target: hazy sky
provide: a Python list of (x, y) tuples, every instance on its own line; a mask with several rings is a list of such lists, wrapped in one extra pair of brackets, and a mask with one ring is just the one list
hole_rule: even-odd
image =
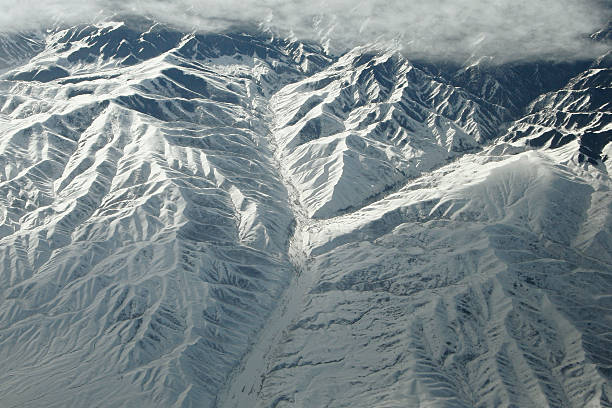
[(394, 41), (409, 55), (421, 57), (450, 57), (462, 59), (473, 53), (477, 55), (494, 55), (501, 59), (515, 59), (544, 57), (564, 59), (601, 54), (603, 48), (587, 40), (589, 34), (605, 26), (610, 16), (610, 2), (606, 0), (354, 0), (303, 1), (253, 0), (196, 1), (192, 0), (120, 0), (50, 0), (1, 0), (0, 30), (30, 29), (47, 26), (55, 20), (74, 22), (87, 22), (99, 15), (118, 12), (145, 14), (185, 29), (214, 30), (243, 22), (262, 22), (285, 33), (292, 32), (299, 38), (308, 39), (328, 38), (335, 50), (375, 41)]

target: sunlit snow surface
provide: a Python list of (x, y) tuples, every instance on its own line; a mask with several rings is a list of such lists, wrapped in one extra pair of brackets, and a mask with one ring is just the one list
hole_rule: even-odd
[(340, 57), (328, 57), (321, 47), (250, 34), (185, 34), (144, 20), (51, 30), (42, 42), (37, 34), (0, 38), (0, 132), (0, 406), (5, 407), (547, 407), (604, 407), (612, 405), (612, 201), (610, 176), (610, 70), (606, 58), (568, 68), (542, 65), (560, 79), (554, 84), (530, 75), (514, 100), (507, 79), (532, 68), (470, 66), (442, 72), (394, 53), (357, 48)]

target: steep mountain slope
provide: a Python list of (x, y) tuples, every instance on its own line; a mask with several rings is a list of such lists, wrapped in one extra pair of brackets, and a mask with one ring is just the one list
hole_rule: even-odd
[(121, 21), (49, 30), (42, 41), (13, 35), (4, 48), (7, 71), (0, 76), (0, 362), (0, 405), (10, 407), (134, 407), (292, 406), (435, 407), (596, 407), (611, 406), (611, 383), (612, 204), (608, 157), (611, 147), (609, 58), (580, 63), (493, 67), (481, 63), (460, 68), (413, 62), (397, 52), (362, 46), (336, 58), (316, 45), (281, 39), (260, 31), (211, 34), (184, 33), (147, 19), (127, 18)]
[(20, 64), (25, 62), (44, 48), (44, 38), (41, 33), (31, 32), (23, 33), (0, 33), (0, 73)]
[(283, 162), (291, 164), (287, 171), (293, 182), (301, 193), (301, 199), (313, 218), (326, 218), (351, 208), (360, 206), (367, 200), (424, 171), (430, 170), (494, 137), (504, 119), (509, 120), (509, 113), (501, 107), (487, 102), (423, 72), (395, 53), (372, 54), (363, 49), (356, 49), (340, 58), (334, 65), (305, 80), (289, 85), (277, 93), (271, 101), (276, 119), (276, 135), (281, 149), (289, 153)]
[[(262, 375), (262, 385), (255, 389), (261, 394), (260, 406), (274, 406), (274, 401), (307, 406), (608, 406), (610, 340), (607, 335), (610, 324), (609, 234), (610, 216), (609, 182), (595, 189), (544, 154), (530, 152), (494, 158), (483, 155), (469, 156), (404, 186), (401, 190), (376, 203), (308, 230), (308, 273), (315, 275), (294, 320), (276, 340)], [(596, 212), (605, 214), (600, 225), (588, 225), (587, 216)]]
[[(256, 39), (226, 36), (159, 36), (155, 49), (166, 50), (131, 69), (127, 60), (115, 50), (92, 60), (100, 49), (143, 40), (131, 28), (118, 24), (89, 28), (85, 37), (81, 28), (58, 32), (50, 46), (27, 66), (6, 76), (13, 79), (3, 82), (2, 113), (5, 118), (1, 148), (2, 268), (2, 385), (3, 405), (39, 406), (41, 397), (47, 406), (82, 406), (92, 399), (106, 399), (109, 389), (116, 391), (105, 403), (111, 406), (156, 403), (160, 406), (211, 404), (228, 373), (238, 361), (292, 274), (286, 251), (293, 218), (286, 207), (287, 193), (276, 173), (267, 140), (260, 82), (282, 81), (283, 74), (276, 74), (269, 66), (275, 64), (280, 72), (292, 60)], [(63, 78), (23, 79), (26, 72), (41, 72), (40, 66), (56, 66)], [(239, 63), (232, 64), (231, 56), (237, 46), (248, 46)], [(31, 369), (12, 380), (25, 366)], [(202, 44), (202, 55), (191, 53)]]
[(541, 95), (529, 105), (526, 116), (520, 119), (510, 128), (508, 138), (514, 140), (527, 139), (527, 143), (532, 146), (539, 147), (546, 146), (552, 148), (560, 147), (575, 139), (579, 140), (579, 162), (587, 161), (594, 165), (599, 164), (607, 156), (602, 152), (609, 142), (612, 129), (611, 123), (612, 79), (612, 71), (607, 60), (610, 56), (605, 56), (583, 72), (573, 78), (566, 86), (559, 90)]

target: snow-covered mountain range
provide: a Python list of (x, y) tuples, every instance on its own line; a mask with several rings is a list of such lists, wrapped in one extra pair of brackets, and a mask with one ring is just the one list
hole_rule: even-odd
[[(190, 34), (147, 19), (130, 17), (116, 21), (0, 36), (0, 407), (612, 407), (612, 168), (612, 79), (610, 53), (592, 61), (495, 63), (485, 58), (464, 63), (416, 61), (394, 50), (365, 45), (335, 56), (316, 44), (277, 37), (264, 30)], [(599, 32), (592, 41), (605, 41), (606, 32)]]

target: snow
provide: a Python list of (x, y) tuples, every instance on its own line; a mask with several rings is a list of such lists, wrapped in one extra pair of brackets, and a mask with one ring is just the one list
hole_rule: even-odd
[[(473, 407), (595, 407), (609, 404), (612, 291), (610, 167), (610, 142), (604, 143), (609, 127), (606, 69), (586, 69), (561, 88), (541, 94), (521, 116), (441, 75), (396, 53), (361, 46), (337, 58), (325, 54), (324, 47), (247, 34), (182, 33), (148, 20), (135, 32), (127, 22), (63, 28), (47, 33), (45, 49), (0, 41), (0, 53), (8, 43), (25, 62), (17, 61), (0, 77), (0, 362), (0, 406), (30, 407), (139, 406), (164, 407)], [(49, 67), (61, 67), (60, 77), (26, 77)], [(487, 69), (486, 64), (474, 64), (469, 70)], [(506, 106), (520, 106), (520, 95)]]
[[(559, 292), (569, 291), (584, 304), (595, 306), (611, 286), (595, 276), (597, 268), (590, 257), (568, 248), (582, 214), (587, 210), (592, 191), (583, 180), (570, 180), (547, 155), (530, 152), (475, 166), (472, 156), (440, 176), (432, 175), (430, 188), (417, 194), (410, 186), (355, 213), (317, 224), (318, 231), (310, 237), (311, 274), (319, 276), (305, 296), (299, 317), (289, 325), (263, 370), (260, 407), (274, 400), (305, 406), (493, 406), (515, 404), (522, 406), (540, 406), (554, 403), (563, 406), (593, 405), (598, 401), (608, 379), (597, 372), (583, 342), (602, 342), (603, 326), (586, 336), (580, 329), (584, 323)], [(584, 272), (583, 279), (563, 283), (568, 275)], [(576, 382), (574, 374), (578, 366), (584, 377)], [(569, 190), (576, 194), (576, 200), (563, 199)], [(558, 214), (576, 214), (577, 218), (563, 217)], [(590, 273), (578, 265), (589, 265)]]

